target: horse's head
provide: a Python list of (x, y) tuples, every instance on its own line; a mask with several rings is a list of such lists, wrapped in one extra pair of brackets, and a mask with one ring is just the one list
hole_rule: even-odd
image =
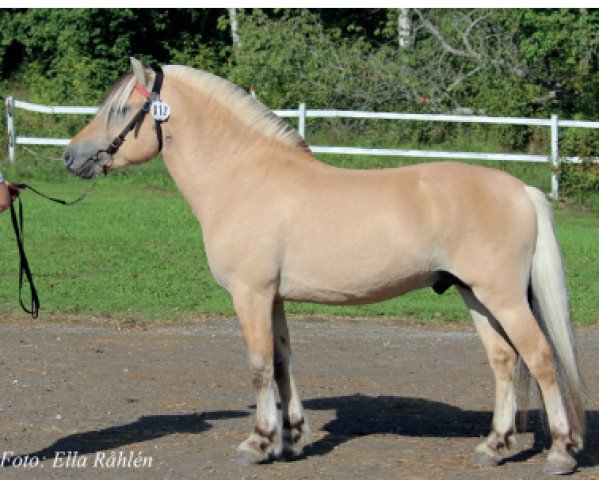
[[(68, 171), (83, 178), (89, 178), (102, 169), (114, 170), (127, 165), (143, 163), (155, 157), (160, 151), (160, 141), (154, 120), (148, 112), (139, 112), (147, 101), (147, 94), (155, 78), (154, 71), (146, 69), (137, 59), (131, 58), (132, 71), (119, 79), (110, 91), (95, 117), (73, 138), (62, 156)], [(117, 139), (138, 114), (139, 120), (125, 136), (122, 143)]]

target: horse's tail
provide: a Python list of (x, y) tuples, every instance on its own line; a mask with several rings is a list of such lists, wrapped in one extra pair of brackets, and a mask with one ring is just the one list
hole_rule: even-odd
[(531, 271), (531, 291), (530, 300), (532, 309), (539, 324), (553, 349), (555, 366), (559, 387), (570, 426), (574, 451), (582, 449), (585, 430), (585, 416), (583, 394), (584, 389), (577, 362), (566, 282), (563, 263), (553, 226), (551, 205), (542, 192), (535, 188), (527, 186), (526, 191), (535, 207), (537, 222), (537, 236)]

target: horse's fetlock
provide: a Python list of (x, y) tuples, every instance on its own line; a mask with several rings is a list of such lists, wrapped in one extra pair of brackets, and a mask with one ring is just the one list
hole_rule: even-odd
[(273, 429), (267, 430), (263, 429), (258, 426), (256, 426), (254, 430), (255, 433), (259, 436), (263, 438), (268, 443), (272, 443), (277, 433), (277, 429)]
[(283, 419), (283, 429), (282, 436), (284, 453), (291, 456), (297, 456), (301, 454), (304, 446), (310, 443), (311, 436), (310, 429), (304, 415), (302, 417), (297, 420), (291, 420), (288, 418)]
[(493, 430), (489, 436), (487, 440), (487, 445), (491, 448), (498, 451), (503, 448), (510, 449), (514, 446), (516, 442), (514, 433), (513, 429), (510, 429), (505, 432), (500, 432)]
[(517, 444), (516, 436), (511, 431), (505, 438), (504, 443), (506, 447), (508, 450), (513, 448), (518, 445)]
[(551, 452), (554, 452), (562, 454), (570, 455), (571, 452), (576, 451), (577, 447), (577, 443), (572, 437), (571, 433), (563, 433), (552, 431), (551, 433), (552, 439), (552, 443)]

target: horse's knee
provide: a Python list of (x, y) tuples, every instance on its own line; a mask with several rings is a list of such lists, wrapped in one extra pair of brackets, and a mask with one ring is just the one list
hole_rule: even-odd
[(250, 366), (251, 378), (254, 388), (259, 390), (270, 386), (274, 377), (274, 366), (272, 361), (262, 360), (250, 360)]

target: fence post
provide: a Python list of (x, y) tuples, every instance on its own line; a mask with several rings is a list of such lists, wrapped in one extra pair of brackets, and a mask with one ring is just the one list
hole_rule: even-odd
[(559, 158), (559, 145), (558, 122), (558, 115), (554, 114), (551, 117), (551, 159), (552, 166), (551, 189), (550, 195), (553, 199), (557, 200), (559, 196), (559, 182), (558, 178)]
[(298, 112), (299, 110), (298, 130), (301, 137), (305, 139), (306, 116), (306, 104), (302, 102), (302, 103), (299, 104), (299, 107)]
[(7, 116), (8, 142), (8, 153), (10, 162), (13, 163), (15, 162), (15, 148), (16, 138), (14, 127), (14, 98), (10, 95), (5, 101)]

